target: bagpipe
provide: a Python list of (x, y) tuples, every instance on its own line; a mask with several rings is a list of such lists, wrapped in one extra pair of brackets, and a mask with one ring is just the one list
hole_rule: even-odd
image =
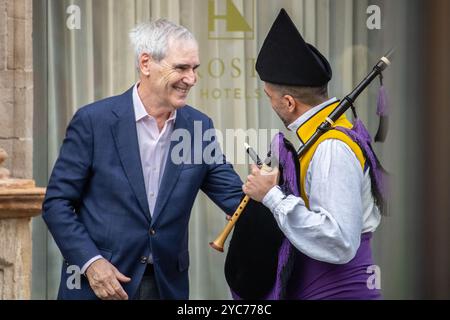
[[(225, 277), (234, 297), (242, 299), (281, 299), (285, 297), (287, 284), (293, 265), (294, 250), (279, 228), (273, 214), (261, 203), (252, 200), (245, 196), (221, 233), (210, 245), (217, 250), (223, 252), (224, 244), (230, 233), (234, 228), (225, 263)], [(367, 76), (353, 91), (340, 101), (338, 105), (318, 127), (313, 135), (298, 150), (280, 133), (274, 137), (268, 156), (262, 164), (259, 160), (258, 166), (264, 171), (271, 172), (271, 166), (278, 165), (280, 173), (279, 186), (285, 194), (300, 196), (300, 165), (299, 160), (317, 141), (324, 133), (333, 128), (335, 123), (350, 107), (357, 119), (354, 104), (359, 95), (378, 77), (382, 80), (382, 73), (391, 63), (392, 49), (387, 54), (382, 57)], [(382, 184), (381, 176), (384, 172), (370, 144), (370, 137), (359, 119), (353, 129), (346, 132), (360, 147), (371, 168), (372, 193), (376, 203), (382, 213), (386, 210), (386, 191)], [(384, 141), (387, 129), (387, 118), (384, 110), (379, 110), (380, 124), (375, 141)], [(385, 95), (383, 85), (381, 91), (381, 99), (385, 99)], [(386, 101), (381, 101), (382, 106)]]

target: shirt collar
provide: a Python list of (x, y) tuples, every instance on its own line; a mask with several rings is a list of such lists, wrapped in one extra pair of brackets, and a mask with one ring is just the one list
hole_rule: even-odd
[(296, 120), (288, 126), (288, 129), (293, 132), (297, 132), (298, 128), (313, 115), (320, 111), (326, 107), (338, 101), (337, 97), (333, 97), (323, 103), (312, 108), (303, 114)]
[[(135, 118), (136, 122), (137, 122), (147, 117), (151, 117), (147, 112), (138, 93), (138, 90), (139, 82), (134, 86), (133, 91), (133, 105), (135, 114)], [(177, 111), (178, 110), (174, 110), (170, 115), (167, 121), (171, 121), (176, 119)]]

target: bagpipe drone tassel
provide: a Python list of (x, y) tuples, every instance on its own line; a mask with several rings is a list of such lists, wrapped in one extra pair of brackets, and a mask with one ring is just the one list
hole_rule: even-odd
[(380, 86), (378, 94), (377, 103), (377, 115), (380, 117), (378, 130), (375, 137), (375, 142), (384, 142), (386, 138), (389, 124), (388, 111), (389, 106), (387, 92), (383, 84), (383, 76), (384, 75), (380, 74)]

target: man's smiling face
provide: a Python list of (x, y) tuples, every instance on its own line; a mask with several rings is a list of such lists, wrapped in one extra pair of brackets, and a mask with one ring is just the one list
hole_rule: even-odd
[(193, 41), (172, 41), (169, 41), (166, 57), (159, 62), (153, 60), (149, 80), (149, 90), (156, 98), (158, 106), (173, 109), (181, 108), (186, 105), (186, 101), (189, 91), (197, 83), (197, 69), (200, 63), (197, 43)]

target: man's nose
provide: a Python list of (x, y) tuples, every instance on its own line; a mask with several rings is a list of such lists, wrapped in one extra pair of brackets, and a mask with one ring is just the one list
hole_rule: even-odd
[(186, 85), (193, 86), (196, 84), (197, 80), (197, 75), (195, 70), (190, 70), (185, 76), (183, 79)]

